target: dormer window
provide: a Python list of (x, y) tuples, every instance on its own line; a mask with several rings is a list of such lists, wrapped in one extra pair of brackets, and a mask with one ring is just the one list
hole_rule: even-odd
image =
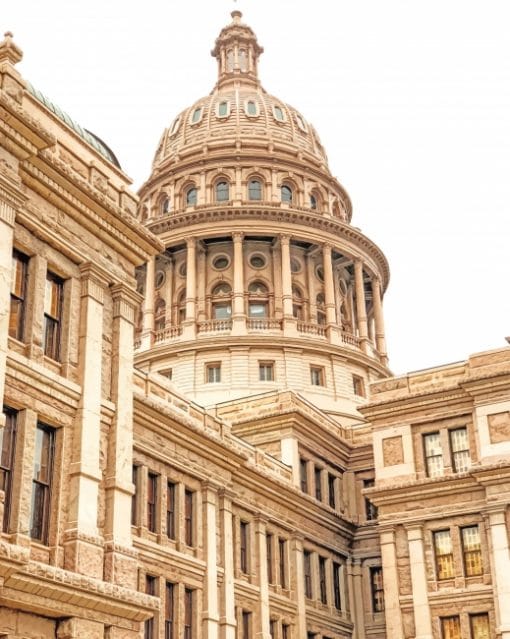
[(199, 107), (195, 108), (192, 114), (191, 121), (192, 125), (197, 123), (201, 120), (203, 111), (202, 107)]
[(172, 136), (176, 134), (179, 128), (181, 120), (181, 118), (179, 115), (174, 121), (170, 131), (170, 135)]
[(286, 120), (285, 119), (284, 113), (281, 107), (275, 105), (273, 108), (274, 116), (277, 120), (282, 121)]
[(188, 207), (191, 206), (195, 206), (197, 203), (197, 191), (196, 187), (192, 186), (186, 192), (186, 204)]
[(254, 117), (258, 115), (258, 109), (257, 104), (256, 102), (252, 100), (248, 100), (246, 103), (245, 107), (245, 111), (248, 116)]
[(298, 126), (301, 131), (306, 132), (306, 125), (303, 118), (300, 114), (296, 113), (295, 115)]
[(287, 185), (282, 185), (281, 190), (281, 201), (285, 203), (291, 204), (293, 199), (293, 195), (291, 187)]
[(223, 101), (218, 104), (217, 110), (217, 114), (219, 118), (228, 117), (230, 114), (230, 107), (229, 102), (225, 101)]

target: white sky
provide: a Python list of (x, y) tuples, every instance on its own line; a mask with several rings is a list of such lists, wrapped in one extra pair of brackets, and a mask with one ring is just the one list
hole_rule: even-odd
[[(264, 88), (300, 110), (316, 127), (329, 156), (331, 171), (349, 192), (354, 206), (353, 222), (384, 250), (393, 273), (384, 304), (391, 367), (397, 373), (467, 358), (470, 353), (507, 344), (503, 338), (510, 333), (510, 178), (510, 1), (502, 0), (243, 0), (238, 4), (266, 50), (261, 59), (260, 74)], [(25, 55), (19, 69), (27, 79), (75, 119), (110, 144), (137, 189), (148, 175), (159, 137), (178, 112), (213, 88), (217, 65), (209, 54), (220, 28), (230, 21), (230, 0), (144, 0), (89, 0), (79, 3), (60, 0), (12, 0), (1, 7), (0, 31), (12, 30)]]

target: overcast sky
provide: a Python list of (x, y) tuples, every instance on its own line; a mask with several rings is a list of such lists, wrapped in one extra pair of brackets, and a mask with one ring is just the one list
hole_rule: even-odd
[[(241, 0), (238, 5), (264, 48), (259, 72), (265, 89), (298, 109), (314, 124), (329, 155), (330, 168), (351, 196), (354, 209), (353, 223), (380, 246), (390, 262), (391, 280), (385, 299), (385, 314), (391, 366), (395, 374), (467, 358), (470, 353), (506, 345), (504, 337), (510, 334), (510, 72), (510, 0)], [(90, 0), (78, 3), (57, 0), (5, 2), (0, 15), (0, 29), (12, 31), (25, 56), (19, 67), (24, 77), (78, 121), (108, 143), (137, 189), (148, 176), (159, 137), (180, 110), (212, 90), (217, 65), (209, 53), (221, 27), (228, 23), (234, 3), (227, 0), (144, 0)]]

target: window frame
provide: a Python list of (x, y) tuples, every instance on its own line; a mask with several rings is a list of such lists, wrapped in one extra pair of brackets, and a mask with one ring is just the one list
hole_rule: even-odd
[(259, 382), (275, 382), (274, 369), (274, 361), (259, 361)]
[[(35, 450), (34, 454), (32, 478), (32, 498), (30, 514), (30, 523), (29, 536), (33, 540), (48, 546), (49, 530), (51, 515), (52, 496), (54, 485), (54, 476), (56, 437), (57, 429), (49, 425), (42, 422), (37, 422), (36, 429)], [(47, 482), (35, 477), (37, 460), (36, 461), (37, 445), (37, 434), (40, 431), (48, 435), (47, 454)], [(38, 517), (39, 523), (37, 525), (40, 530), (39, 535), (34, 534), (36, 505), (40, 512)], [(42, 501), (36, 494), (38, 492), (42, 492)], [(41, 455), (43, 452), (42, 441), (41, 443)], [(43, 465), (41, 460), (39, 472)]]
[(239, 566), (240, 572), (244, 575), (249, 575), (249, 551), (250, 553), (249, 542), (250, 526), (248, 521), (240, 519), (239, 524)]
[(228, 180), (224, 178), (222, 178), (215, 183), (214, 188), (215, 202), (220, 203), (228, 202), (231, 200), (230, 193), (230, 184)]
[(176, 584), (166, 580), (165, 585), (164, 620), (164, 625), (165, 639), (174, 639), (175, 617), (176, 605), (175, 607)]
[(4, 492), (4, 508), (2, 524), (2, 532), (9, 532), (9, 528), (12, 503), (12, 496), (13, 474), (16, 455), (17, 426), (18, 416), (18, 411), (7, 406), (3, 406), (3, 413), (6, 421), (0, 432), (0, 487)]
[[(440, 431), (432, 431), (434, 432), (422, 433), (422, 441), (424, 460), (424, 464), (426, 476), (431, 478), (443, 476), (444, 474), (444, 453), (441, 440)], [(437, 437), (441, 454), (428, 454), (427, 447), (427, 442), (431, 440), (432, 437)], [(429, 460), (441, 460), (441, 465), (434, 469)]]
[[(451, 530), (450, 528), (432, 531), (436, 579), (438, 581), (444, 581), (455, 578), (455, 568), (453, 542)], [(446, 533), (448, 534), (450, 550), (449, 552), (442, 552), (438, 540), (440, 535), (442, 535)], [(448, 567), (447, 575), (445, 566)], [(444, 562), (443, 567), (441, 564)]]
[[(12, 256), (12, 276), (10, 290), (10, 305), (8, 329), (8, 336), (21, 342), (25, 342), (25, 324), (28, 278), (28, 271), (29, 257), (20, 251), (13, 249)], [(19, 308), (15, 315), (17, 320), (15, 329), (13, 332), (11, 324), (14, 316), (13, 309), (15, 305)], [(18, 264), (21, 270), (20, 276), (18, 278)], [(20, 289), (17, 293), (17, 286), (19, 280)]]
[[(248, 179), (247, 188), (248, 201), (263, 201), (263, 183), (258, 177)], [(251, 186), (255, 184), (259, 185), (257, 189), (253, 189)], [(253, 195), (258, 193), (258, 197), (253, 197)]]
[(146, 505), (146, 524), (148, 532), (157, 533), (158, 506), (158, 492), (159, 475), (152, 471), (148, 471), (147, 476)]
[(318, 563), (319, 591), (319, 599), (322, 604), (327, 605), (328, 603), (327, 583), (326, 568), (326, 558), (320, 555), (319, 555), (318, 559)]
[[(481, 535), (480, 526), (476, 524), (466, 526), (462, 526), (459, 530), (461, 542), (462, 557), (464, 574), (465, 577), (477, 577), (482, 576), (484, 572), (483, 565), (483, 559), (481, 545)], [(478, 541), (478, 548), (470, 551), (467, 546), (466, 534), (468, 530), (476, 529)], [(469, 566), (478, 566), (478, 571), (473, 571), (475, 570)], [(473, 558), (476, 558), (473, 562)]]
[(206, 376), (205, 374), (207, 384), (217, 384), (221, 383), (221, 362), (210, 362), (205, 365)]
[(195, 500), (195, 496), (196, 492), (185, 486), (184, 495), (184, 543), (191, 548), (195, 546), (195, 513), (196, 509)]
[(311, 551), (307, 550), (303, 550), (303, 569), (304, 587), (305, 599), (313, 599), (313, 594), (312, 571), (311, 565), (312, 561), (312, 555)]
[(166, 537), (172, 540), (176, 540), (176, 522), (177, 504), (176, 500), (177, 496), (177, 484), (167, 478), (166, 501)]
[[(62, 348), (62, 328), (63, 316), (64, 288), (65, 280), (50, 270), (47, 270), (45, 282), (43, 324), (43, 351), (45, 356), (59, 363), (61, 362)], [(48, 304), (48, 291), (54, 291), (52, 284), (56, 287), (56, 301), (53, 296), (50, 292), (51, 298)], [(48, 305), (53, 310), (53, 304), (56, 304), (56, 315), (49, 312)]]
[(311, 363), (310, 368), (310, 385), (318, 387), (325, 387), (325, 370), (324, 366), (312, 365)]
[(384, 593), (384, 586), (383, 571), (381, 566), (370, 566), (369, 570), (370, 572), (370, 587), (372, 607), (372, 612), (377, 613), (384, 612), (385, 608)]

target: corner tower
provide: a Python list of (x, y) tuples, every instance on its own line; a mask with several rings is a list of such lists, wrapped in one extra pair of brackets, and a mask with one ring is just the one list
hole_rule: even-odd
[(325, 151), (313, 126), (294, 108), (263, 90), (258, 75), (258, 59), (263, 50), (252, 30), (241, 21), (241, 12), (233, 11), (232, 22), (221, 31), (212, 53), (218, 63), (218, 79), (212, 92), (181, 112), (164, 132), (155, 156), (151, 175), (140, 191), (140, 218), (164, 243), (166, 250), (139, 272), (139, 289), (146, 298), (138, 323), (137, 366), (166, 374), (189, 397), (204, 405), (285, 389), (294, 390), (344, 424), (360, 421), (356, 408), (363, 399), (368, 382), (388, 375), (382, 305), (382, 298), (389, 279), (388, 263), (379, 248), (351, 224), (352, 206), (346, 191), (330, 173)]

